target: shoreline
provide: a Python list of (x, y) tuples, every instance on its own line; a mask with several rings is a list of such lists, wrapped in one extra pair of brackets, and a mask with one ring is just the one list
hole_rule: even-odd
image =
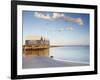
[(54, 58), (54, 60), (56, 60), (64, 62), (68, 62), (75, 63), (84, 64), (88, 64), (90, 63), (83, 62), (79, 62), (67, 60), (63, 60)]
[(23, 57), (22, 61), (23, 59), (22, 63), (22, 67), (23, 69), (36, 68), (44, 68), (57, 67), (67, 67), (80, 66), (87, 66), (90, 64), (78, 63), (66, 61), (62, 61), (53, 59), (49, 57), (40, 56), (36, 56), (26, 57), (23, 56)]

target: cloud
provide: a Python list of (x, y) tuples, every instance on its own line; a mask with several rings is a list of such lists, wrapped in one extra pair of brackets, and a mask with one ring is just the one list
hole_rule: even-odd
[(66, 16), (67, 17), (63, 17), (63, 19), (67, 22), (77, 23), (79, 25), (83, 25), (83, 20), (80, 18), (74, 18)]
[(83, 25), (83, 20), (81, 18), (77, 18), (76, 20), (75, 18), (75, 22), (79, 24), (79, 25)]
[(50, 15), (44, 15), (43, 13), (39, 12), (34, 12), (34, 16), (38, 18), (49, 20), (51, 20), (51, 19)]
[(79, 25), (83, 25), (83, 20), (80, 18), (74, 18), (67, 16), (66, 16), (62, 13), (55, 13), (55, 12), (51, 14), (53, 15), (48, 14), (45, 14), (41, 12), (34, 12), (34, 15), (35, 17), (47, 20), (56, 20), (60, 19), (66, 21), (66, 22), (70, 22), (75, 23)]
[(64, 14), (62, 13), (53, 13), (52, 17), (51, 15), (52, 19), (58, 19), (64, 17)]
[(64, 29), (72, 31), (73, 30), (75, 29), (72, 27), (67, 27)]
[(61, 28), (56, 31), (60, 31), (58, 32), (66, 31), (73, 31), (75, 29), (72, 27), (64, 27), (66, 28)]
[(53, 20), (58, 19), (64, 16), (64, 14), (60, 13), (52, 13), (51, 17), (49, 14), (44, 14), (41, 12), (34, 12), (34, 15), (35, 17), (47, 20)]

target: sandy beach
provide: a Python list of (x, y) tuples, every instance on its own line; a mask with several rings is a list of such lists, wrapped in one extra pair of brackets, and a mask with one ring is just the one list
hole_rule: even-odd
[(22, 67), (23, 69), (36, 68), (42, 68), (55, 67), (66, 67), (79, 66), (87, 66), (90, 64), (78, 63), (73, 62), (63, 61), (56, 60), (54, 59), (49, 57), (39, 56), (29, 56), (27, 57), (23, 56), (22, 61)]

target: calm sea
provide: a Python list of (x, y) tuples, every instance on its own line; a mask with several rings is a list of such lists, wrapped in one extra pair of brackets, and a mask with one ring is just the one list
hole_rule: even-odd
[(90, 55), (89, 57), (90, 53), (89, 50), (90, 52), (89, 47), (90, 46), (67, 46), (65, 47), (54, 47), (50, 48), (49, 52), (49, 56), (53, 56), (54, 59), (62, 60), (67, 61), (81, 63), (85, 63), (89, 64), (90, 60), (89, 62), (90, 58)]

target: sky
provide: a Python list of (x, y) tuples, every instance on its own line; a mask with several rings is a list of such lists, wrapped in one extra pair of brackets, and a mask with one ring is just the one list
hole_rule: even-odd
[(90, 34), (89, 30), (90, 26), (89, 25), (90, 20), (89, 19), (89, 14), (79, 13), (71, 13), (65, 12), (67, 13), (54, 12), (50, 12), (42, 11), (44, 12), (32, 11), (23, 11), (22, 14), (22, 18), (23, 34), (23, 43), (24, 45), (26, 36), (34, 35), (35, 37), (38, 36), (42, 36), (48, 38), (49, 42), (50, 40), (50, 45), (89, 45), (89, 39), (90, 37), (89, 32)]

